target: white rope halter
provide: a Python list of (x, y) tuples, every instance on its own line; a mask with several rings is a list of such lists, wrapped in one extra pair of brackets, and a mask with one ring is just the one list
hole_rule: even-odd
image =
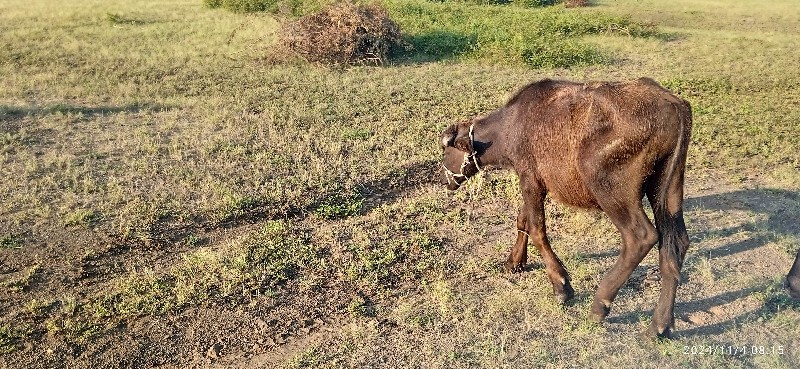
[[(455, 173), (447, 168), (443, 163), (442, 165), (446, 173), (448, 184), (452, 181), (454, 183), (459, 186), (465, 182), (469, 177), (464, 174), (464, 170), (470, 163), (474, 164), (478, 171), (482, 170), (478, 163), (478, 158), (474, 143), (474, 122), (470, 127), (469, 131), (470, 147), (472, 147), (472, 153), (465, 153), (463, 162), (460, 167), (459, 173)], [(459, 182), (456, 178), (464, 178)]]

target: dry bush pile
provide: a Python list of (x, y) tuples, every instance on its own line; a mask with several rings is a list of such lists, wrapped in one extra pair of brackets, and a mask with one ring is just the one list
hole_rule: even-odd
[(279, 40), (275, 47), (275, 57), (282, 60), (297, 56), (310, 62), (327, 65), (362, 65), (366, 64), (379, 65), (387, 62), (393, 50), (404, 45), (399, 26), (389, 18), (387, 10), (377, 5), (359, 5), (348, 2), (337, 2), (317, 12), (307, 15), (296, 20), (284, 23), (280, 31)]

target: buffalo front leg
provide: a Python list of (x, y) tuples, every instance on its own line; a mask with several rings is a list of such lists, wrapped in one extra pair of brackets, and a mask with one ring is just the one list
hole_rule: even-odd
[(528, 234), (526, 230), (526, 219), (525, 212), (521, 211), (517, 218), (517, 239), (504, 265), (504, 269), (508, 272), (521, 272), (527, 263), (527, 252)]
[(524, 203), (517, 221), (518, 229), (517, 240), (506, 263), (507, 270), (510, 266), (524, 264), (527, 260), (527, 243), (529, 239), (537, 248), (544, 262), (548, 278), (552, 284), (555, 297), (559, 302), (563, 303), (571, 299), (575, 295), (570, 283), (568, 274), (561, 261), (553, 251), (546, 233), (544, 206), (544, 200), (545, 194), (536, 186), (528, 185), (521, 177), (521, 181)]

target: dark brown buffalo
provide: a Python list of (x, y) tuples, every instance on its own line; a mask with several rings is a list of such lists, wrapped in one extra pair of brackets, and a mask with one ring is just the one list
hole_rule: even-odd
[(797, 299), (800, 299), (800, 251), (797, 252), (796, 258), (790, 271), (787, 276), (786, 285), (787, 290), (790, 296)]
[[(524, 204), (517, 218), (517, 239), (505, 264), (506, 271), (518, 271), (527, 263), (527, 244), (529, 237), (541, 254), (556, 297), (563, 303), (574, 296), (567, 271), (551, 248), (545, 229), (544, 200), (547, 193), (561, 203), (580, 208), (603, 210), (622, 235), (621, 253), (616, 263), (601, 282), (592, 303), (590, 317), (599, 322), (605, 318), (618, 291), (653, 246), (658, 243), (662, 287), (649, 332), (667, 338), (674, 328), (674, 302), (682, 264), (689, 243), (682, 212), (684, 171), (692, 123), (690, 104), (650, 79), (642, 78), (631, 82), (611, 83), (601, 82), (584, 84), (565, 81), (543, 80), (524, 87), (505, 106), (482, 117), (450, 126), (440, 135), (443, 152), (443, 175), (449, 189), (454, 190), (484, 167), (513, 169), (519, 177)], [(655, 228), (642, 209), (642, 198), (646, 195), (654, 211)]]

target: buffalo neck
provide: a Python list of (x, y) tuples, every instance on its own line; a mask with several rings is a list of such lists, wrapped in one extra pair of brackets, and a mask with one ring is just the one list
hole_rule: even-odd
[(503, 169), (511, 165), (507, 151), (507, 141), (501, 132), (507, 132), (505, 125), (506, 119), (503, 119), (503, 109), (499, 109), (482, 118), (476, 119), (473, 124), (474, 126), (474, 145), (476, 149), (481, 166), (491, 167)]

